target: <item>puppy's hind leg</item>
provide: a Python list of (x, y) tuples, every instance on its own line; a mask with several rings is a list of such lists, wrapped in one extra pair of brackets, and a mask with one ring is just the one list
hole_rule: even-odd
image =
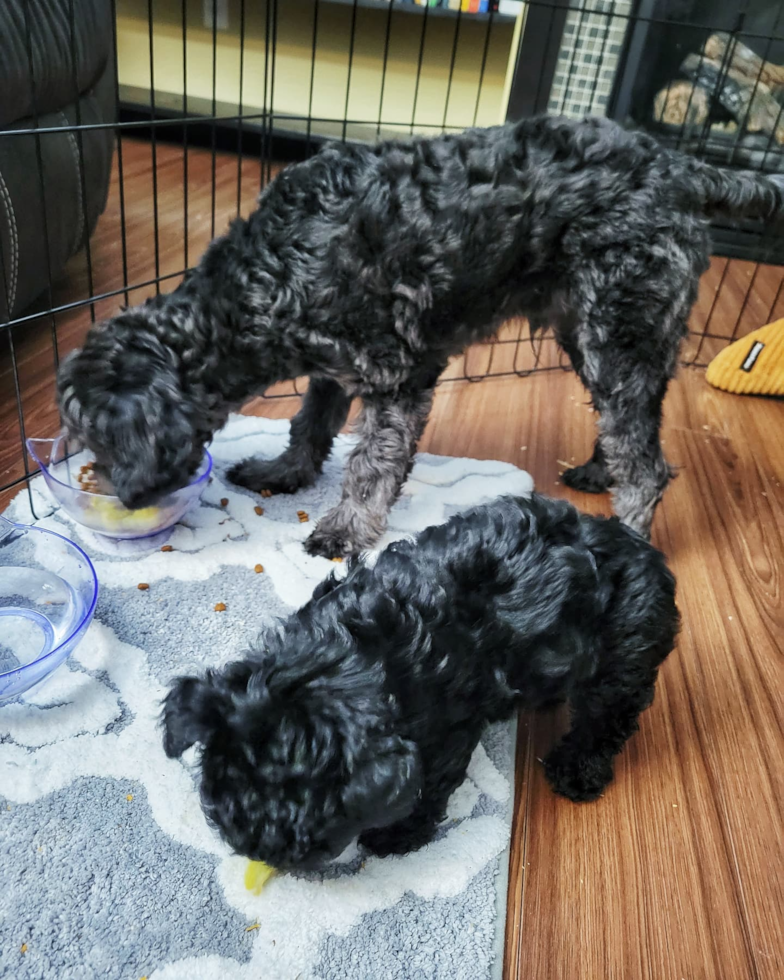
[[(583, 492), (600, 494), (609, 489), (613, 481), (607, 467), (607, 462), (599, 439), (597, 438), (591, 458), (585, 463), (565, 470), (562, 476), (563, 482), (573, 489)], [(589, 376), (585, 371), (585, 359), (575, 339), (567, 329), (556, 329), (556, 335), (559, 342), (569, 357), (573, 367), (585, 386), (590, 390)], [(595, 401), (598, 395), (594, 395)]]
[(349, 458), (340, 503), (321, 519), (304, 546), (309, 553), (330, 558), (359, 553), (375, 544), (386, 528), (388, 512), (396, 500), (412, 466), (415, 449), (424, 428), (432, 402), (432, 387), (366, 396), (359, 425), (359, 442)]
[(615, 514), (626, 524), (648, 540), (655, 509), (673, 475), (673, 471), (665, 460), (660, 443), (661, 411), (667, 380), (661, 379), (658, 391), (651, 392), (634, 405), (630, 405), (626, 397), (620, 396), (609, 401), (600, 420), (600, 437), (607, 459), (608, 469), (613, 478), (612, 491)]
[(291, 422), (289, 446), (278, 458), (269, 460), (252, 457), (234, 466), (229, 472), (229, 479), (236, 484), (258, 492), (265, 489), (277, 493), (292, 493), (299, 489), (313, 484), (329, 454), (334, 438), (345, 422), (352, 398), (334, 381), (326, 378), (311, 378), (300, 410)]
[(575, 477), (594, 479), (611, 487), (615, 512), (621, 521), (648, 539), (655, 509), (672, 477), (672, 472), (664, 457), (660, 442), (662, 405), (669, 381), (675, 370), (681, 340), (686, 332), (687, 307), (679, 300), (664, 308), (652, 301), (649, 308), (638, 313), (636, 322), (630, 324), (623, 309), (594, 307), (590, 323), (583, 327), (578, 336), (584, 360), (579, 374), (591, 393), (595, 407), (600, 412), (598, 446), (591, 461), (577, 474), (564, 475), (564, 481), (575, 487)]

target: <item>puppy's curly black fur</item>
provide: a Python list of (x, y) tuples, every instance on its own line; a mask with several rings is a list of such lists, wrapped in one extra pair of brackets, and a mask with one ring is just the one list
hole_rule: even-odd
[(260, 637), (257, 651), (223, 669), (177, 680), (164, 703), (165, 751), (171, 758), (200, 742), (201, 793), (204, 812), (235, 851), (279, 868), (316, 867), (339, 853), (355, 836), (376, 854), (401, 853), (429, 842), (443, 817), (449, 795), (461, 783), (485, 723), (509, 717), (516, 705), (537, 706), (568, 699), (572, 727), (545, 759), (546, 774), (555, 790), (575, 801), (594, 800), (613, 778), (613, 759), (636, 729), (639, 714), (652, 702), (657, 669), (673, 647), (678, 627), (674, 580), (661, 553), (617, 520), (585, 516), (565, 502), (535, 496), (530, 499), (503, 498), (426, 530), (413, 542), (394, 542), (373, 561), (353, 559), (343, 581), (328, 577), (302, 609)]
[(594, 118), (581, 122), (544, 117), (503, 126), (419, 140), (328, 147), (306, 162), (286, 168), (262, 193), (257, 210), (211, 244), (198, 266), (172, 294), (157, 296), (92, 330), (83, 349), (64, 364), (59, 379), (60, 410), (68, 430), (92, 449), (126, 506), (138, 507), (187, 482), (213, 432), (225, 423), (228, 413), (275, 382), (309, 374), (311, 382), (285, 454), (274, 461), (250, 459), (233, 469), (232, 480), (251, 489), (291, 492), (314, 481), (356, 395), (364, 400), (359, 443), (348, 463), (342, 500), (317, 526), (306, 546), (312, 553), (333, 556), (359, 552), (375, 543), (408, 471), (429, 411), (434, 383), (451, 356), (492, 333), (509, 316), (527, 316), (533, 329), (551, 324), (601, 415), (594, 458), (563, 475), (567, 484), (594, 493), (612, 487), (617, 516), (644, 535), (671, 474), (658, 443), (661, 406), (709, 251), (706, 217), (714, 212), (768, 216), (782, 211), (782, 190), (772, 177), (722, 170), (662, 148), (651, 138)]

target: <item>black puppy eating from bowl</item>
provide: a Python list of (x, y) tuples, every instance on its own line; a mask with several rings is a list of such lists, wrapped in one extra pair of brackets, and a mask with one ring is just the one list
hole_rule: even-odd
[(612, 491), (615, 514), (646, 536), (671, 474), (659, 441), (662, 401), (675, 370), (701, 274), (709, 265), (708, 216), (774, 217), (784, 213), (783, 182), (762, 175), (720, 169), (662, 147), (645, 133), (628, 132), (606, 119), (573, 120), (544, 117), (457, 134), (365, 145), (327, 146), (311, 159), (286, 168), (262, 191), (257, 209), (215, 240), (173, 293), (156, 296), (91, 329), (82, 348), (61, 365), (58, 380), (60, 411), (70, 436), (92, 450), (126, 508), (146, 507), (192, 478), (214, 433), (224, 426), (230, 413), (277, 382), (308, 374), (310, 383), (285, 453), (273, 460), (252, 457), (232, 467), (231, 480), (253, 491), (290, 493), (314, 483), (347, 416), (352, 397), (363, 399), (357, 444), (347, 461), (341, 499), (320, 521), (304, 545), (309, 553), (329, 558), (360, 553), (377, 543), (409, 471), (430, 410), (436, 381), (452, 357), (492, 335), (511, 317), (525, 316), (533, 331), (549, 325), (587, 389), (600, 418), (596, 447), (588, 463), (565, 470), (563, 481), (580, 491)]
[(639, 714), (652, 702), (658, 668), (673, 648), (679, 624), (674, 580), (661, 553), (618, 520), (584, 516), (568, 503), (538, 497), (502, 498), (423, 531), (415, 540), (394, 542), (377, 556), (351, 559), (344, 579), (327, 578), (304, 607), (260, 636), (255, 650), (225, 668), (177, 680), (166, 699), (163, 714), (165, 751), (174, 758), (198, 742), (202, 805), (207, 818), (236, 852), (279, 869), (314, 869), (339, 855), (354, 837), (375, 854), (405, 853), (429, 842), (443, 819), (448, 799), (460, 783), (486, 724), (509, 717), (518, 705), (535, 708), (566, 700), (571, 710), (571, 728), (544, 759), (545, 772), (555, 791), (575, 801), (595, 800), (613, 778), (613, 759), (637, 728)]

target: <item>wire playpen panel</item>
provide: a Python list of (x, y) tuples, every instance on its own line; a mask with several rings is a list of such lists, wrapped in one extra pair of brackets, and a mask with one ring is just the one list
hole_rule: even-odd
[[(784, 66), (784, 2), (629, 0), (416, 3), (397, 0), (124, 0), (51, 0), (53, 24), (60, 33), (61, 78), (47, 60), (47, 25), (33, 0), (9, 0), (6, 16), (20, 62), (4, 70), (2, 30), (0, 39), (0, 117), (0, 492), (12, 490), (33, 472), (24, 448), (25, 435), (55, 429), (54, 379), (60, 356), (79, 344), (91, 325), (152, 294), (173, 289), (210, 241), (236, 216), (249, 214), (258, 193), (286, 163), (312, 155), (326, 139), (367, 140), (434, 133), (496, 123), (547, 110), (568, 115), (601, 114), (653, 131), (665, 143), (729, 165), (784, 172)], [(702, 367), (724, 344), (783, 314), (781, 239), (772, 225), (753, 224), (717, 230), (717, 254), (703, 279), (683, 360)], [(512, 322), (491, 341), (470, 349), (446, 370), (443, 383), (515, 376), (569, 367), (550, 334), (532, 337), (525, 322)], [(60, 154), (74, 174), (48, 189)], [(103, 29), (105, 57), (94, 53)], [(16, 208), (14, 178), (26, 211)]]

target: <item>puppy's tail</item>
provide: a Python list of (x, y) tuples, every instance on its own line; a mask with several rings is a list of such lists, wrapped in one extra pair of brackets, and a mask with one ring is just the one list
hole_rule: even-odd
[(784, 219), (784, 179), (778, 175), (764, 175), (749, 170), (735, 171), (714, 166), (689, 157), (687, 199), (691, 210), (699, 211), (709, 217), (716, 215), (738, 218)]

